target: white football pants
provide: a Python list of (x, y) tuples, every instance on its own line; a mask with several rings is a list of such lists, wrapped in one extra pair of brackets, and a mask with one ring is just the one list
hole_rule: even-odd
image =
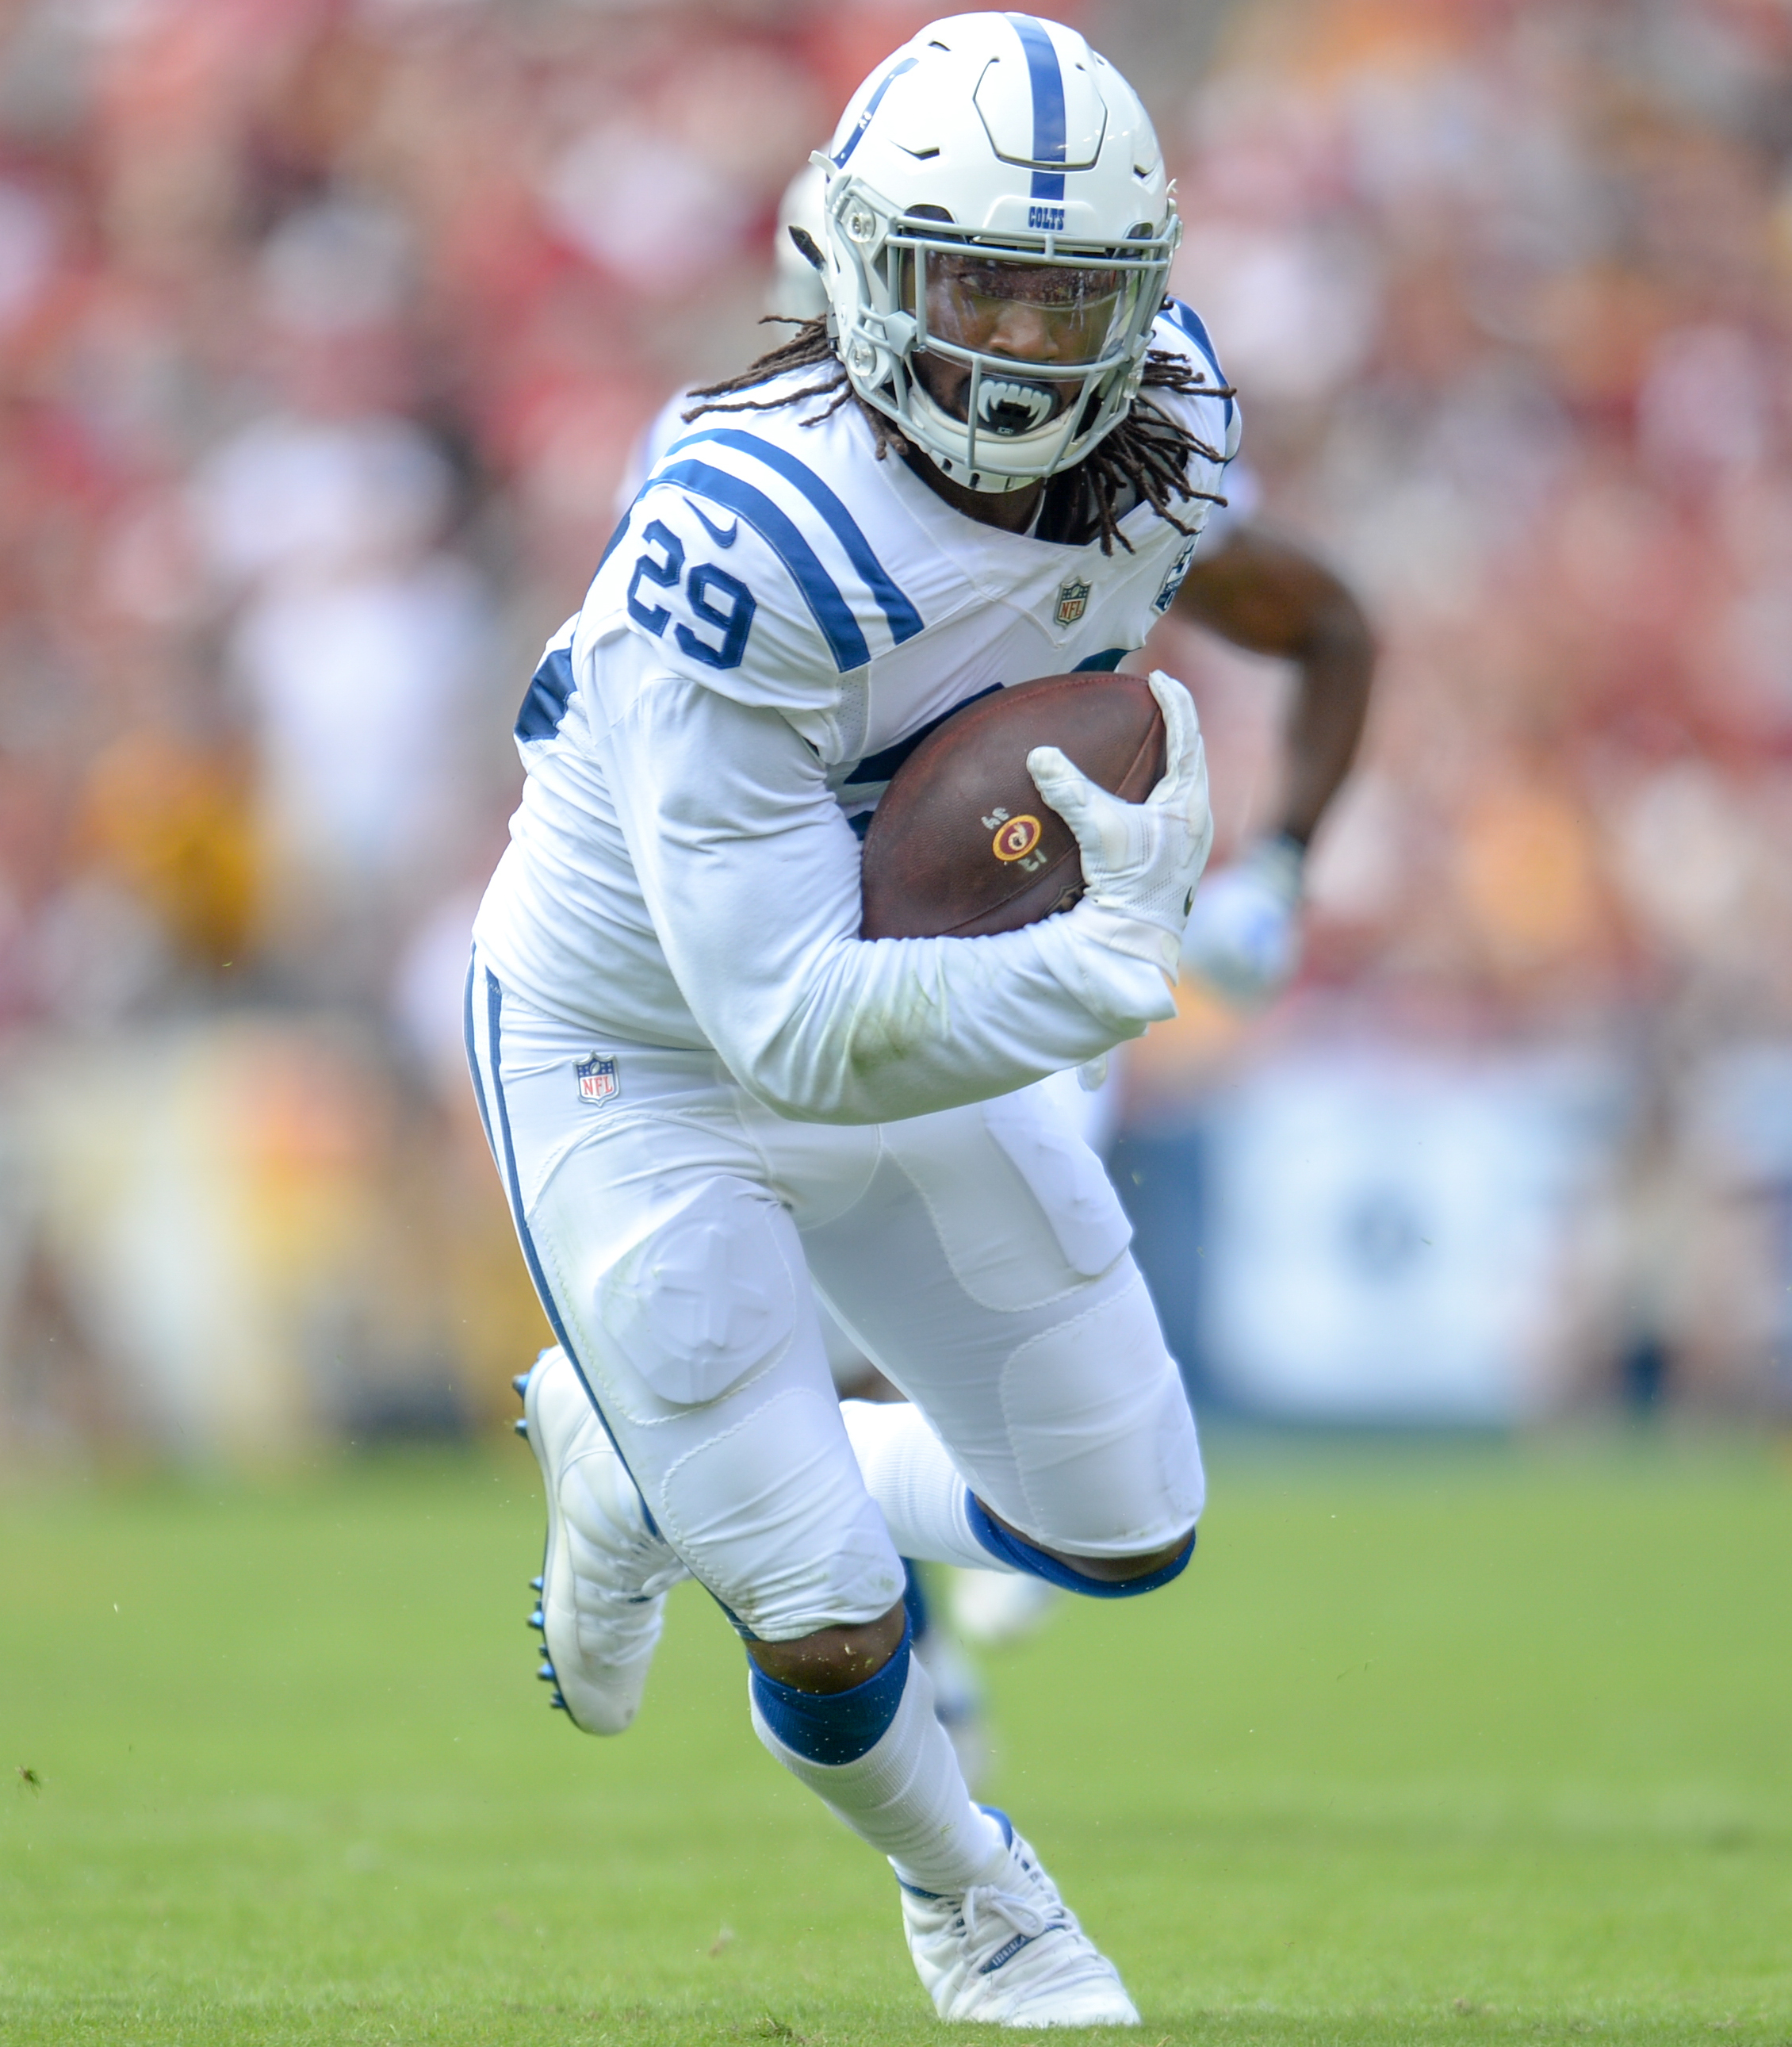
[[(1129, 1247), (1130, 1227), (1099, 1163), (1039, 1089), (889, 1125), (833, 1126), (786, 1120), (753, 1101), (712, 1053), (592, 1042), (503, 990), (476, 953), (468, 993), (467, 1039), (482, 1112), (536, 1287), (657, 1524), (687, 1567), (751, 1636), (778, 1641), (880, 1616), (902, 1596), (903, 1570), (851, 1449), (832, 1387), (810, 1281), (854, 1341), (925, 1415), (977, 1498), (1034, 1543), (1093, 1558), (1145, 1554), (1186, 1536), (1203, 1506), (1203, 1484), (1193, 1418)], [(581, 1076), (597, 1054), (615, 1066)]]

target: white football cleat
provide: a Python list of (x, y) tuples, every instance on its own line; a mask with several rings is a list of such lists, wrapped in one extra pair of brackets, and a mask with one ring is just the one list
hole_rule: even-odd
[(1010, 1844), (1008, 1867), (998, 1879), (954, 1895), (938, 1895), (901, 1886), (902, 1905), (908, 1944), (919, 1975), (942, 2018), (952, 2022), (982, 2022), (1016, 2027), (1137, 2026), (1141, 2019), (1114, 1966), (1090, 1941), (1027, 1844), (995, 1809), (985, 1808), (1002, 1825)]
[(635, 1717), (662, 1623), (665, 1592), (688, 1573), (668, 1544), (650, 1527), (644, 1504), (564, 1350), (555, 1345), (543, 1352), (532, 1370), (514, 1382), (525, 1407), (518, 1430), (527, 1438), (543, 1473), (546, 1493), (547, 1529), (542, 1577), (533, 1582), (540, 1601), (529, 1623), (543, 1635), (546, 1658), (537, 1675), (557, 1686), (551, 1701), (588, 1733), (621, 1733)]
[(952, 1572), (952, 1616), (956, 1628), (965, 1639), (981, 1647), (1001, 1647), (1018, 1641), (1037, 1631), (1055, 1612), (1064, 1596), (1056, 1586), (1033, 1575), (958, 1567)]

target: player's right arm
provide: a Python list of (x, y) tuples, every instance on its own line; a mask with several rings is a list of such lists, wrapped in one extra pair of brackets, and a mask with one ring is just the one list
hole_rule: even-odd
[(848, 1123), (896, 1120), (996, 1095), (1087, 1059), (1173, 1012), (1164, 972), (1173, 966), (1176, 942), (1124, 906), (1087, 900), (1071, 912), (1016, 933), (968, 939), (861, 940), (859, 845), (826, 784), (825, 761), (844, 695), (825, 629), (790, 602), (774, 549), (713, 501), (695, 505), (677, 490), (648, 491), (581, 622), (573, 652), (596, 750), (647, 908), (674, 977), (701, 1028), (743, 1085), (791, 1118)]
[(778, 1112), (797, 1119), (847, 1122), (887, 1121), (997, 1095), (1087, 1059), (1173, 1012), (1161, 961), (1115, 949), (1126, 936), (1092, 904), (1023, 931), (988, 938), (862, 941), (858, 848), (813, 751), (778, 711), (741, 703), (663, 668), (629, 639), (598, 652), (608, 663), (641, 664), (631, 704), (601, 741), (601, 760), (645, 900), (674, 976), (704, 1034), (747, 1090)]

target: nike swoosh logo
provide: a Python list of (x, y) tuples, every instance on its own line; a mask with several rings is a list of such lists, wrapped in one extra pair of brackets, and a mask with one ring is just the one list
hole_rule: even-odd
[(738, 536), (739, 520), (737, 517), (733, 524), (725, 531), (712, 521), (694, 501), (686, 500), (692, 509), (713, 538), (720, 548), (727, 548), (732, 546)]

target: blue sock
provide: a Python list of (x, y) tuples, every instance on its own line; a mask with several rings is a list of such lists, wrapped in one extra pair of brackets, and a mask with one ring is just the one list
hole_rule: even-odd
[(836, 1766), (854, 1762), (870, 1751), (894, 1720), (908, 1679), (913, 1629), (906, 1622), (902, 1639), (890, 1659), (869, 1679), (841, 1693), (821, 1693), (801, 1691), (767, 1674), (755, 1663), (751, 1667), (751, 1685), (759, 1712), (778, 1740), (797, 1755), (810, 1762)]
[(777, 1761), (826, 1803), (860, 1838), (889, 1859), (899, 1880), (921, 1892), (948, 1896), (996, 1879), (1006, 1867), (1010, 1851), (1002, 1826), (971, 1802), (948, 1736), (937, 1716), (931, 1682), (905, 1631), (903, 1643), (883, 1670), (848, 1692), (828, 1695), (801, 1693), (754, 1668), (749, 1685), (756, 1733)]
[(1196, 1544), (1192, 1530), (1181, 1550), (1168, 1563), (1145, 1575), (1120, 1581), (1099, 1581), (1078, 1571), (994, 1521), (967, 1488), (966, 1511), (970, 1527), (977, 1541), (990, 1554), (1010, 1567), (1037, 1577), (1069, 1591), (1097, 1598), (1123, 1598), (1139, 1596), (1155, 1589), (1179, 1577), (1189, 1561)]

